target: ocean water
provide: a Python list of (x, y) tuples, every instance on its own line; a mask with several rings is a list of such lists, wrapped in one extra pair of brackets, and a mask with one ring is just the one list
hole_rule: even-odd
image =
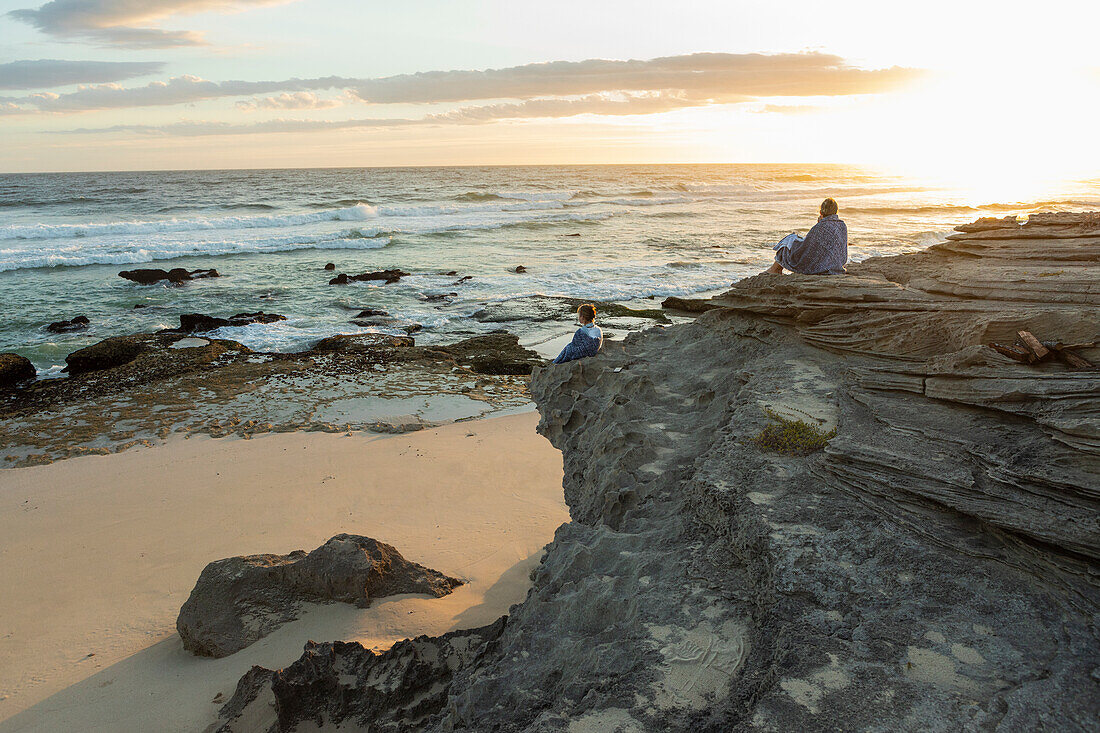
[[(834, 196), (849, 227), (851, 259), (915, 251), (941, 240), (955, 225), (978, 217), (1046, 211), (1100, 209), (1100, 180), (1071, 182), (1038, 201), (986, 201), (972, 193), (844, 166), (687, 165), (186, 171), (1, 175), (0, 189), (0, 350), (24, 353), (45, 375), (56, 374), (67, 353), (108, 336), (177, 326), (179, 313), (198, 312), (221, 316), (259, 310), (287, 315), (287, 322), (219, 331), (256, 349), (294, 351), (330, 334), (383, 331), (413, 322), (423, 325), (420, 342), (441, 341), (501, 327), (470, 318), (487, 303), (545, 294), (654, 305), (648, 298), (713, 292), (769, 266), (772, 243), (793, 230), (803, 233), (814, 223), (821, 198)], [(140, 286), (117, 277), (118, 271), (138, 267), (217, 268), (223, 277), (174, 286)], [(365, 283), (329, 287), (325, 262), (348, 274), (396, 266), (414, 274), (395, 284)], [(360, 308), (385, 308), (396, 321), (384, 326), (360, 327), (347, 322)], [(46, 332), (45, 324), (78, 315), (92, 319), (88, 330), (62, 335)], [(428, 300), (432, 295), (457, 293), (446, 302)], [(536, 324), (515, 323), (508, 328), (530, 331)]]

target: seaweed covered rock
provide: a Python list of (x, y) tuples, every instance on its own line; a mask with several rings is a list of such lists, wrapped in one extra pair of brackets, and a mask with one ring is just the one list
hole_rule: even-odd
[(203, 571), (177, 619), (177, 630), (186, 649), (200, 656), (223, 657), (244, 648), (299, 615), (303, 602), (345, 602), (366, 608), (374, 598), (403, 593), (422, 593), (441, 598), (451, 592), (461, 581), (407, 560), (393, 546), (362, 536), (341, 533), (308, 554), (300, 550), (284, 555), (265, 554), (228, 558), (210, 563)]
[(317, 352), (335, 352), (356, 353), (390, 349), (407, 348), (414, 346), (415, 340), (408, 336), (397, 336), (374, 333), (366, 334), (339, 334), (321, 339), (312, 349)]
[(453, 359), (459, 364), (468, 368), (477, 373), (491, 375), (521, 375), (530, 374), (535, 367), (546, 363), (538, 354), (519, 345), (518, 336), (504, 331), (496, 331), (489, 334), (469, 338), (453, 344), (426, 348), (431, 352), (445, 355)]
[(5, 388), (13, 386), (21, 382), (34, 379), (37, 371), (30, 360), (18, 354), (12, 353), (0, 353), (0, 388)]
[(73, 352), (66, 357), (66, 370), (71, 376), (88, 372), (108, 369), (129, 363), (151, 348), (149, 337), (142, 335), (112, 337)]

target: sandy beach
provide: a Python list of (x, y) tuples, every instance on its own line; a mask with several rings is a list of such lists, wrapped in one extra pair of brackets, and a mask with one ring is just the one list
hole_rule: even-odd
[[(538, 415), (531, 412), (393, 436), (293, 432), (252, 438), (174, 437), (161, 446), (0, 471), (0, 586), (8, 590), (0, 598), (0, 731), (195, 731), (208, 726), (242, 674), (256, 664), (278, 669), (298, 658), (305, 640), (358, 640), (368, 647), (386, 648), (399, 639), (488, 624), (526, 596), (531, 571), (559, 525), (568, 519), (561, 488), (562, 455), (534, 431)], [(174, 620), (205, 564), (234, 555), (312, 549), (340, 531), (366, 535), (396, 546), (406, 558), (468, 581), (447, 597), (397, 596), (382, 598), (365, 611), (346, 604), (310, 606), (302, 617), (242, 651), (222, 659), (197, 658), (183, 650)]]

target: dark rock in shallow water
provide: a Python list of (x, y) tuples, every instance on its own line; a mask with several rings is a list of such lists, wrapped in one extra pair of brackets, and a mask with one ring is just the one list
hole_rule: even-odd
[(86, 329), (91, 321), (86, 316), (77, 316), (72, 319), (51, 323), (46, 326), (46, 330), (55, 333), (68, 333), (80, 330)]
[(507, 617), (502, 617), (486, 627), (451, 632), (440, 637), (423, 636), (399, 642), (379, 655), (354, 642), (307, 642), (302, 657), (287, 667), (277, 671), (255, 666), (239, 680), (234, 694), (219, 712), (217, 733), (290, 732), (303, 723), (328, 725), (387, 733), (396, 733), (423, 729), (433, 715), (442, 710), (448, 699), (449, 686), (456, 673), (478, 660), (504, 631)]
[(355, 281), (383, 281), (387, 284), (397, 283), (401, 277), (410, 275), (410, 273), (397, 269), (389, 269), (387, 270), (364, 273), (350, 276), (345, 273), (341, 273), (330, 280), (329, 285), (343, 285)]
[(181, 314), (180, 319), (180, 327), (176, 329), (164, 329), (157, 333), (166, 334), (181, 334), (205, 332), (228, 326), (243, 326), (256, 323), (265, 324), (286, 320), (286, 317), (278, 314), (270, 314), (261, 312), (235, 314), (227, 319), (201, 314)]
[(363, 319), (378, 316), (387, 316), (389, 315), (388, 311), (381, 309), (374, 309), (368, 308), (360, 311), (353, 319)]
[(311, 350), (318, 352), (348, 352), (367, 351), (383, 349), (409, 348), (415, 345), (414, 339), (407, 336), (395, 336), (383, 334), (371, 333), (367, 334), (339, 334), (321, 339)]
[(219, 277), (220, 275), (216, 269), (199, 269), (189, 271), (183, 268), (173, 268), (172, 270), (166, 271), (162, 269), (140, 269), (119, 272), (119, 276), (140, 284), (152, 284), (166, 280), (176, 284), (196, 279)]
[(461, 581), (407, 560), (393, 546), (362, 536), (341, 533), (308, 554), (301, 550), (285, 555), (257, 555), (234, 557), (210, 563), (203, 571), (177, 619), (177, 628), (185, 649), (202, 656), (223, 657), (244, 648), (298, 615), (304, 602), (347, 602), (366, 609), (375, 598), (404, 593), (422, 593), (441, 598), (451, 592)]
[(71, 376), (87, 372), (107, 369), (127, 364), (151, 348), (148, 337), (141, 335), (112, 337), (75, 351), (66, 357), (66, 370)]
[(665, 299), (661, 304), (662, 308), (696, 313), (700, 313), (718, 307), (706, 299), (686, 299), (673, 296)]
[(633, 308), (615, 303), (569, 298), (539, 295), (531, 296), (488, 304), (473, 314), (474, 319), (482, 322), (497, 323), (506, 323), (516, 321), (559, 321), (574, 317), (579, 306), (585, 303), (593, 303), (597, 312), (597, 322), (602, 326), (628, 328), (631, 324), (626, 319), (646, 319), (662, 323), (671, 322), (667, 315), (659, 309), (649, 309)]
[(421, 297), (426, 302), (448, 302), (459, 294), (455, 292), (450, 292), (448, 293), (440, 293), (428, 294)]
[(520, 266), (515, 267), (514, 272), (518, 274), (522, 274), (527, 272), (527, 268), (524, 266), (520, 265)]
[(474, 278), (468, 275), (460, 278), (452, 284), (457, 285), (462, 284)]
[(36, 378), (36, 370), (31, 361), (20, 355), (8, 352), (10, 353), (0, 353), (0, 388), (10, 387), (24, 381)]
[(335, 264), (330, 262), (325, 265), (323, 269), (326, 271), (331, 271), (335, 270)]

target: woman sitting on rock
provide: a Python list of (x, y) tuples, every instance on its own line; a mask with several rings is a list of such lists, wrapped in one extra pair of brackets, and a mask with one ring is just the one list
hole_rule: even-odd
[(777, 247), (774, 264), (765, 272), (781, 275), (784, 269), (801, 274), (842, 274), (848, 258), (847, 251), (847, 231), (846, 224), (838, 218), (838, 203), (832, 198), (827, 198), (821, 203), (818, 222), (809, 231), (803, 240), (793, 235), (784, 239), (783, 243), (791, 242)]
[(578, 322), (580, 327), (576, 332), (572, 340), (562, 351), (553, 363), (557, 364), (597, 355), (602, 346), (603, 342), (602, 330), (594, 323), (596, 314), (594, 305), (589, 304), (582, 304), (577, 311)]

